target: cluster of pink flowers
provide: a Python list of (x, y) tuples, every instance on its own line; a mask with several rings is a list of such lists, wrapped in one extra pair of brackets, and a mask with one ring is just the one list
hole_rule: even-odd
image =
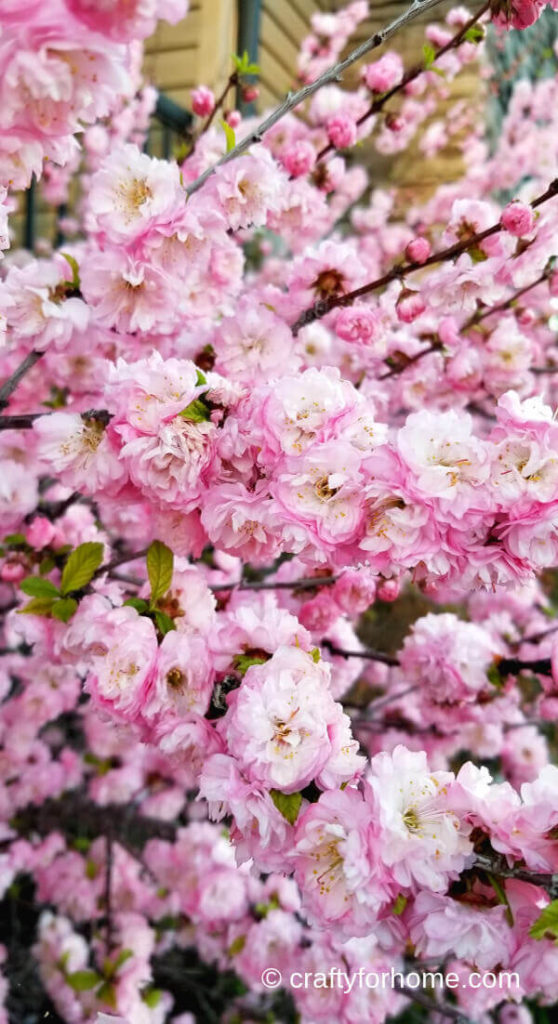
[[(402, 972), (434, 965), (468, 980), (478, 971), (517, 976), (514, 989), (461, 984), (449, 1009), (481, 1024), (531, 1024), (527, 1000), (547, 1005), (558, 998), (558, 770), (555, 766), (558, 672), (555, 567), (558, 561), (558, 403), (555, 312), (558, 298), (558, 79), (518, 83), (492, 154), (476, 115), (458, 102), (439, 126), (431, 119), (452, 78), (484, 50), (473, 12), (458, 8), (427, 29), (423, 68), (409, 69), (393, 49), (367, 60), (352, 91), (332, 84), (314, 93), (301, 119), (292, 111), (243, 153), (220, 163), (228, 144), (211, 89), (193, 90), (194, 145), (182, 162), (151, 157), (141, 147), (155, 93), (140, 84), (141, 43), (160, 16), (174, 22), (186, 13), (184, 0), (102, 3), (60, 0), (25, 5), (0, 0), (0, 91), (4, 99), (0, 167), (5, 185), (17, 189), (44, 173), (45, 194), (58, 203), (83, 163), (72, 243), (43, 255), (9, 251), (9, 215), (16, 198), (0, 191), (0, 369), (0, 606), (3, 612), (0, 684), (0, 896), (17, 916), (19, 888), (33, 886), (26, 943), (47, 1008), (68, 1024), (187, 1024), (262, 1020), (382, 1024), (405, 1009), (413, 992), (396, 986), (290, 986), (292, 972)], [(393, 189), (369, 188), (368, 172), (344, 153), (367, 136), (383, 155), (404, 149), (428, 117), (424, 152), (460, 137), (465, 169), (460, 179), (401, 209)], [(338, 57), (369, 9), (359, 0), (336, 14), (315, 14), (299, 60), (300, 80), (311, 83)], [(0, 934), (0, 1000), (22, 999), (16, 958)], [(546, 5), (493, 0), (496, 25), (523, 27)], [(270, 966), (281, 972), (291, 1003), (268, 992), (262, 973)], [(229, 110), (228, 126), (241, 142), (256, 124)], [(195, 979), (185, 999), (181, 971)]]
[(59, 165), (71, 163), (78, 148), (77, 136), (84, 127), (110, 115), (122, 97), (133, 96), (135, 84), (134, 68), (138, 55), (138, 40), (147, 37), (154, 29), (158, 18), (163, 17), (175, 22), (187, 13), (187, 0), (119, 0), (115, 3), (94, 3), (89, 0), (33, 0), (23, 6), (16, 0), (3, 0), (0, 9), (2, 32), (0, 39), (0, 82), (1, 114), (0, 179), (1, 185), (22, 188), (29, 186), (33, 174), (40, 177), (44, 159)]

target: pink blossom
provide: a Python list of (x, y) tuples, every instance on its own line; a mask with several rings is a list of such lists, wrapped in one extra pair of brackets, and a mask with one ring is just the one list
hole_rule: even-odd
[(191, 92), (191, 100), (193, 113), (200, 117), (207, 117), (212, 114), (215, 107), (215, 97), (212, 90), (205, 86), (199, 86)]
[(390, 90), (399, 83), (403, 74), (403, 65), (400, 55), (393, 51), (390, 51), (377, 61), (364, 67), (362, 73), (364, 81), (368, 89), (376, 93), (383, 93)]
[(510, 234), (516, 237), (522, 237), (531, 233), (535, 223), (535, 213), (531, 206), (516, 200), (507, 205), (502, 213), (501, 222), (504, 229)]
[(333, 146), (340, 149), (344, 149), (354, 145), (357, 135), (357, 126), (355, 121), (348, 115), (340, 112), (329, 118), (326, 124), (326, 128), (329, 140)]
[(350, 735), (349, 721), (329, 693), (329, 669), (326, 663), (299, 649), (291, 647), (279, 647), (268, 663), (248, 669), (241, 688), (230, 699), (230, 709), (224, 721), (225, 733), (229, 750), (239, 761), (250, 778), (264, 785), (289, 793), (302, 789), (314, 779), (326, 789), (351, 780), (360, 770), (361, 762), (356, 752), (357, 745)]

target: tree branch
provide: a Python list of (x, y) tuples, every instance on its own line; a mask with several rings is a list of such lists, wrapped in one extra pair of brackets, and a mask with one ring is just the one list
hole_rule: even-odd
[[(427, 68), (423, 62), (409, 69), (404, 75), (400, 82), (388, 91), (377, 98), (370, 107), (356, 122), (358, 128), (371, 117), (380, 112), (388, 101), (400, 92), (411, 82), (429, 70), (430, 64)], [(490, 8), (490, 2), (487, 2), (465, 23), (452, 39), (437, 51), (431, 63), (435, 64), (438, 59), (459, 46), (464, 40), (467, 33)], [(317, 159), (318, 161), (336, 148), (332, 143), (328, 143), (318, 154)]]
[(36, 364), (43, 354), (42, 352), (31, 351), (24, 359), (12, 374), (3, 384), (0, 388), (0, 409), (5, 408), (9, 403), (9, 398), (16, 389), (21, 380), (32, 367)]
[[(355, 300), (373, 292), (397, 279), (401, 279), (411, 273), (462, 255), (469, 249), (477, 247), (480, 243), (504, 230), (500, 222), (484, 230), (435, 253), (422, 263), (412, 261), (393, 267), (379, 278), (343, 295), (333, 296), (327, 299), (317, 301), (314, 306), (302, 312), (290, 329), (296, 335), (300, 329), (322, 318), (335, 308), (351, 305)], [(535, 209), (558, 194), (558, 179), (554, 179), (545, 192), (531, 203), (531, 207)]]
[(411, 6), (384, 28), (376, 33), (351, 52), (346, 59), (333, 65), (313, 82), (306, 85), (294, 93), (288, 93), (285, 99), (273, 112), (230, 151), (186, 187), (187, 195), (191, 195), (200, 189), (218, 168), (242, 155), (254, 143), (260, 142), (265, 133), (288, 113), (326, 85), (339, 82), (344, 72), (353, 64), (366, 54), (379, 47), (398, 30), (422, 13), (439, 5), (444, 0), (413, 0)]

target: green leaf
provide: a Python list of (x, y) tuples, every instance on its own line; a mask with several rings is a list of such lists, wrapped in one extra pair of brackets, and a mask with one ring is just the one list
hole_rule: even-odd
[(537, 940), (548, 938), (558, 940), (558, 900), (554, 900), (544, 909), (532, 926), (529, 932), (530, 936)]
[(134, 955), (131, 949), (126, 948), (121, 950), (114, 961), (107, 959), (104, 965), (103, 971), (106, 978), (113, 978), (116, 973), (117, 973), (118, 969)]
[(154, 617), (156, 625), (160, 633), (164, 636), (169, 632), (176, 629), (176, 625), (173, 619), (165, 613), (159, 610), (154, 610)]
[(506, 907), (506, 918), (510, 927), (513, 927), (514, 921), (513, 912), (506, 893), (504, 886), (497, 877), (490, 873), (487, 873), (488, 877), (500, 904)]
[(407, 904), (408, 900), (402, 893), (399, 893), (391, 908), (393, 914), (398, 916), (402, 914)]
[(95, 971), (91, 970), (79, 970), (66, 975), (66, 980), (72, 989), (79, 992), (86, 991), (95, 988), (103, 978)]
[(429, 43), (425, 43), (422, 50), (423, 54), (424, 62), (425, 69), (429, 69), (432, 65), (436, 58), (436, 51)]
[(206, 404), (200, 399), (194, 399), (185, 409), (180, 412), (180, 416), (185, 419), (194, 422), (201, 422), (209, 420), (210, 416), (210, 412)]
[(464, 36), (464, 41), (470, 42), (476, 44), (480, 42), (484, 39), (485, 35), (484, 29), (479, 25), (472, 25), (467, 31)]
[(199, 386), (204, 385), (208, 382), (205, 376), (202, 372), (202, 371), (197, 368), (197, 374), (196, 385)]
[(115, 984), (109, 981), (105, 981), (98, 990), (96, 994), (98, 999), (113, 1009), (117, 1009), (117, 997)]
[(228, 955), (232, 957), (233, 956), (239, 953), (243, 950), (246, 943), (246, 937), (242, 935), (234, 939), (230, 945), (227, 951)]
[(291, 794), (285, 794), (280, 791), (275, 789), (270, 789), (270, 795), (274, 804), (279, 811), (290, 824), (294, 825), (298, 816), (302, 802), (302, 795), (299, 791)]
[(264, 664), (268, 661), (270, 656), (263, 654), (249, 654), (239, 653), (233, 657), (232, 662), (233, 667), (238, 674), (243, 677), (251, 666)]
[(229, 124), (225, 120), (221, 120), (220, 123), (223, 130), (225, 134), (226, 142), (226, 153), (231, 152), (235, 148), (236, 144), (235, 132)]
[(59, 590), (51, 581), (35, 576), (29, 576), (22, 580), (20, 584), (20, 589), (27, 595), (31, 597), (44, 598), (50, 597), (55, 598), (59, 596)]
[(155, 540), (149, 547), (146, 558), (147, 572), (151, 587), (151, 608), (168, 591), (172, 583), (173, 567), (173, 553), (166, 545), (159, 540)]
[(141, 997), (148, 1008), (153, 1009), (157, 1007), (160, 1001), (162, 994), (162, 990), (155, 988), (149, 988), (143, 991)]
[(80, 289), (81, 282), (80, 281), (79, 265), (74, 257), (67, 253), (61, 252), (62, 257), (67, 261), (72, 271), (72, 289), (76, 291)]
[(71, 843), (72, 848), (79, 852), (87, 853), (90, 848), (92, 840), (82, 836), (76, 836)]
[(45, 617), (50, 617), (54, 598), (40, 597), (42, 598), (32, 598), (23, 608), (19, 609), (18, 614), (32, 614)]
[(5, 536), (4, 541), (8, 546), (14, 546), (27, 545), (25, 536), (21, 533), (13, 533)]
[(73, 597), (65, 597), (54, 602), (51, 610), (54, 617), (60, 621), (67, 623), (74, 614), (78, 607), (78, 603)]
[(487, 679), (493, 686), (497, 687), (501, 687), (503, 684), (503, 680), (497, 665), (498, 664), (494, 663), (490, 665), (486, 673)]
[(81, 589), (89, 583), (97, 569), (101, 564), (103, 557), (103, 544), (99, 542), (85, 542), (72, 551), (64, 567), (61, 580), (61, 591), (62, 595)]
[(135, 597), (130, 597), (123, 602), (123, 605), (133, 607), (140, 614), (142, 614), (149, 610), (149, 605), (147, 601), (143, 599)]
[(46, 555), (42, 560), (39, 565), (39, 571), (42, 576), (46, 575), (55, 568), (56, 563), (54, 558), (50, 555)]

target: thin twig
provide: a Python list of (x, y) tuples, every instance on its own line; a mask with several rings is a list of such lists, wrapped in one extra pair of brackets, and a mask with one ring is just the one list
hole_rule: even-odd
[(218, 592), (234, 590), (251, 590), (255, 591), (264, 590), (286, 590), (309, 589), (315, 588), (321, 586), (326, 586), (334, 584), (340, 576), (316, 577), (299, 578), (293, 581), (240, 581), (223, 584), (209, 584), (209, 588), (214, 592)]
[(461, 329), (463, 332), (467, 330), (496, 313), (507, 309), (519, 298), (533, 289), (541, 283), (548, 279), (549, 271), (545, 269), (542, 275), (535, 281), (525, 286), (517, 291), (506, 300), (492, 307), (487, 308), (474, 314), (464, 325)]
[[(459, 46), (464, 40), (467, 33), (490, 8), (490, 3), (486, 2), (460, 29), (452, 39), (438, 50), (431, 63), (426, 67), (424, 63), (417, 64), (408, 70), (403, 76), (400, 82), (375, 100), (367, 111), (356, 121), (358, 128), (371, 117), (382, 111), (388, 101), (403, 90), (406, 86), (431, 68), (439, 58)], [(337, 148), (332, 143), (328, 143), (317, 155), (318, 161)]]
[(368, 648), (366, 648), (361, 651), (341, 649), (327, 640), (322, 640), (322, 646), (328, 649), (331, 654), (348, 658), (357, 658), (376, 661), (389, 666), (396, 666), (400, 664), (398, 659), (379, 651)]
[(9, 403), (9, 398), (16, 389), (21, 380), (32, 367), (36, 364), (43, 354), (42, 352), (31, 351), (11, 375), (0, 388), (0, 409), (5, 408)]
[(261, 141), (265, 133), (287, 114), (326, 85), (339, 82), (347, 69), (367, 53), (379, 47), (398, 30), (420, 14), (439, 5), (444, 0), (414, 0), (410, 7), (384, 28), (376, 33), (351, 52), (347, 58), (333, 65), (313, 82), (306, 85), (296, 92), (289, 92), (281, 104), (259, 125), (218, 161), (187, 186), (186, 193), (191, 195), (200, 189), (218, 168), (242, 155), (253, 144)]
[[(355, 300), (371, 293), (386, 285), (411, 273), (462, 255), (469, 249), (477, 246), (488, 238), (500, 233), (503, 229), (500, 221), (490, 227), (431, 255), (422, 263), (412, 261), (395, 266), (377, 279), (347, 293), (319, 300), (313, 306), (301, 313), (291, 329), (295, 336), (301, 328), (322, 318), (335, 308), (351, 305)], [(535, 209), (558, 194), (558, 178), (552, 181), (545, 192), (531, 203), (531, 207)]]
[(106, 850), (105, 867), (105, 884), (104, 899), (106, 919), (106, 931), (105, 935), (107, 954), (109, 956), (112, 945), (113, 933), (112, 902), (112, 898), (111, 894), (112, 890), (113, 856), (113, 840), (110, 825), (105, 837)]

